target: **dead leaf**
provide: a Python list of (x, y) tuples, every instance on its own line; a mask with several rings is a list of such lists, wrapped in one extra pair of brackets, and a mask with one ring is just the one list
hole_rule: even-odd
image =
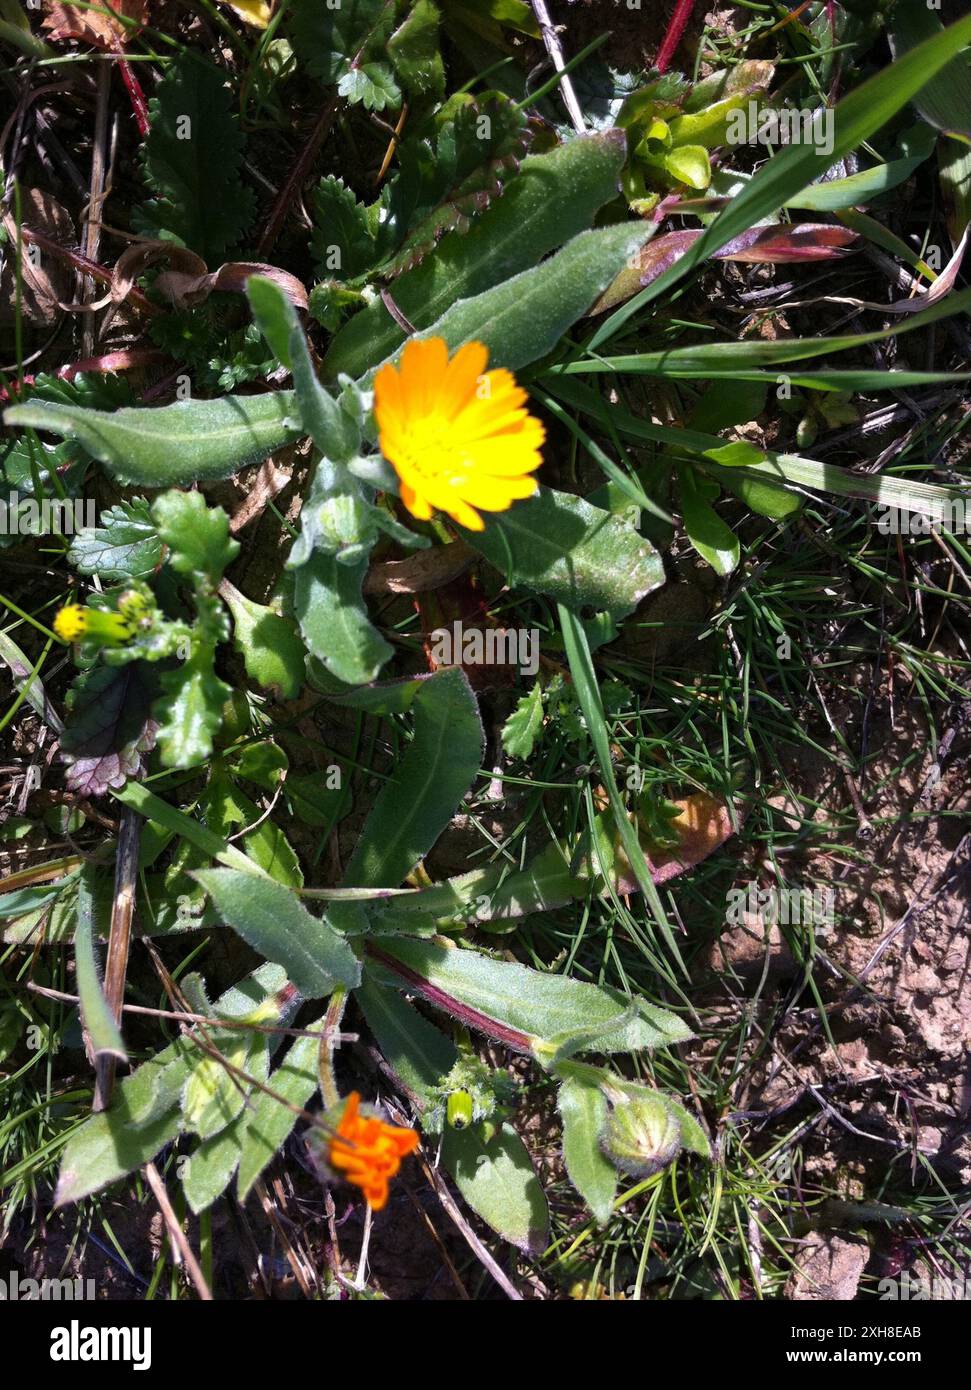
[(364, 583), (364, 592), (372, 594), (401, 593), (419, 593), (438, 588), (458, 577), (474, 559), (474, 553), (463, 541), (459, 540), (448, 545), (432, 547), (401, 560), (372, 564)]
[[(841, 258), (851, 251), (859, 236), (840, 224), (804, 223), (799, 225), (775, 224), (751, 228), (729, 242), (714, 254), (713, 258), (759, 264), (800, 263)], [(591, 315), (601, 313), (623, 302), (651, 283), (686, 254), (703, 233), (702, 229), (682, 229), (669, 232), (646, 243), (616, 277), (590, 311)]]
[[(61, 262), (43, 254), (39, 247), (28, 245), (25, 240), (23, 247), (21, 286), (21, 310), (26, 318), (41, 326), (51, 326), (59, 316), (61, 299), (71, 291), (72, 274)], [(48, 194), (38, 189), (22, 189), (23, 223), (61, 245), (71, 245), (75, 239), (74, 220), (64, 207)], [(11, 322), (16, 315), (16, 254), (11, 251), (17, 245), (17, 228), (12, 216), (7, 213), (2, 221), (9, 241), (0, 272), (0, 320)]]
[[(55, 40), (71, 40), (109, 49), (125, 43), (132, 33), (131, 28), (98, 10), (78, 7), (60, 0), (51, 0), (41, 27)], [(140, 26), (148, 23), (148, 0), (101, 0), (101, 5), (128, 19), (133, 20)]]
[(114, 269), (111, 298), (116, 303), (122, 302), (132, 290), (136, 280), (152, 266), (166, 261), (169, 267), (158, 274), (153, 289), (176, 308), (183, 309), (200, 305), (214, 292), (244, 293), (247, 280), (255, 274), (271, 280), (298, 309), (307, 311), (308, 296), (304, 285), (294, 276), (276, 266), (253, 262), (227, 262), (213, 272), (209, 272), (205, 261), (193, 252), (168, 241), (146, 241), (133, 244), (119, 258)]

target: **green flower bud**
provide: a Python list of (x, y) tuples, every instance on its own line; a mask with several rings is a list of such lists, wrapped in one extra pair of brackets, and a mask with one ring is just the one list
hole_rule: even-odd
[(449, 1126), (457, 1130), (463, 1130), (471, 1124), (473, 1117), (473, 1098), (470, 1092), (466, 1090), (458, 1090), (451, 1093), (447, 1099), (446, 1119)]
[(660, 1171), (673, 1161), (681, 1149), (681, 1128), (676, 1115), (668, 1108), (662, 1095), (642, 1087), (610, 1092), (612, 1107), (599, 1141), (603, 1152), (618, 1168), (634, 1177), (648, 1177)]

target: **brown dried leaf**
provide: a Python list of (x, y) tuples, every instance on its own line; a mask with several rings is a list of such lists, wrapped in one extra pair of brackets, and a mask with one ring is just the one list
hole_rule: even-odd
[[(50, 0), (42, 26), (54, 40), (72, 40), (103, 48), (111, 49), (125, 43), (130, 33), (130, 28), (98, 10), (81, 8), (61, 0)], [(103, 7), (144, 26), (148, 21), (148, 0), (99, 0)]]
[(115, 304), (123, 301), (131, 291), (138, 277), (153, 265), (166, 261), (169, 268), (160, 273), (154, 283), (155, 291), (177, 308), (182, 309), (202, 304), (214, 291), (243, 294), (249, 277), (259, 275), (272, 280), (299, 310), (308, 310), (308, 298), (306, 288), (295, 276), (277, 267), (263, 263), (241, 262), (226, 262), (214, 272), (208, 272), (205, 261), (193, 252), (170, 242), (158, 240), (138, 242), (123, 252), (115, 265), (111, 296)]
[[(21, 285), (21, 311), (27, 319), (42, 326), (49, 326), (55, 322), (60, 312), (60, 299), (70, 291), (71, 275), (62, 263), (42, 254), (37, 247), (25, 243), (23, 249)], [(51, 196), (39, 189), (22, 189), (23, 224), (62, 245), (71, 245), (75, 238), (74, 222), (69, 212)], [(0, 280), (0, 320), (8, 322), (13, 320), (16, 310), (16, 255), (9, 254), (4, 257)], [(7, 213), (2, 220), (11, 247), (17, 245), (17, 229), (13, 217)]]

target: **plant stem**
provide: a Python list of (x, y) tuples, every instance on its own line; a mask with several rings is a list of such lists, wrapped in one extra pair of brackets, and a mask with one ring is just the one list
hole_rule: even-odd
[(328, 1109), (339, 1104), (341, 1098), (334, 1073), (333, 1063), (335, 1048), (335, 1038), (338, 1034), (341, 1022), (348, 998), (348, 992), (344, 987), (338, 986), (331, 996), (325, 1016), (318, 1056), (319, 1085), (324, 1103)]

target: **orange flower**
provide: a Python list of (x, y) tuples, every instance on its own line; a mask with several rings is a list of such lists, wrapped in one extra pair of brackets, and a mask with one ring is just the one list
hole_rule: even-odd
[(497, 513), (538, 491), (532, 474), (541, 464), (545, 427), (525, 409), (527, 395), (507, 369), (486, 370), (488, 350), (481, 342), (467, 342), (450, 359), (443, 338), (410, 339), (403, 351), (399, 368), (388, 362), (374, 380), (375, 410), (382, 452), (400, 477), (402, 502), (416, 519), (429, 520), (435, 508), (445, 511), (454, 521), (472, 531), (482, 531), (485, 524), (476, 509)]
[(335, 1134), (330, 1143), (328, 1156), (331, 1167), (342, 1174), (347, 1181), (361, 1188), (373, 1211), (380, 1211), (387, 1203), (389, 1182), (399, 1171), (402, 1159), (417, 1148), (420, 1138), (415, 1130), (393, 1126), (372, 1115), (360, 1115), (360, 1093), (352, 1092), (346, 1099), (342, 1115)]

